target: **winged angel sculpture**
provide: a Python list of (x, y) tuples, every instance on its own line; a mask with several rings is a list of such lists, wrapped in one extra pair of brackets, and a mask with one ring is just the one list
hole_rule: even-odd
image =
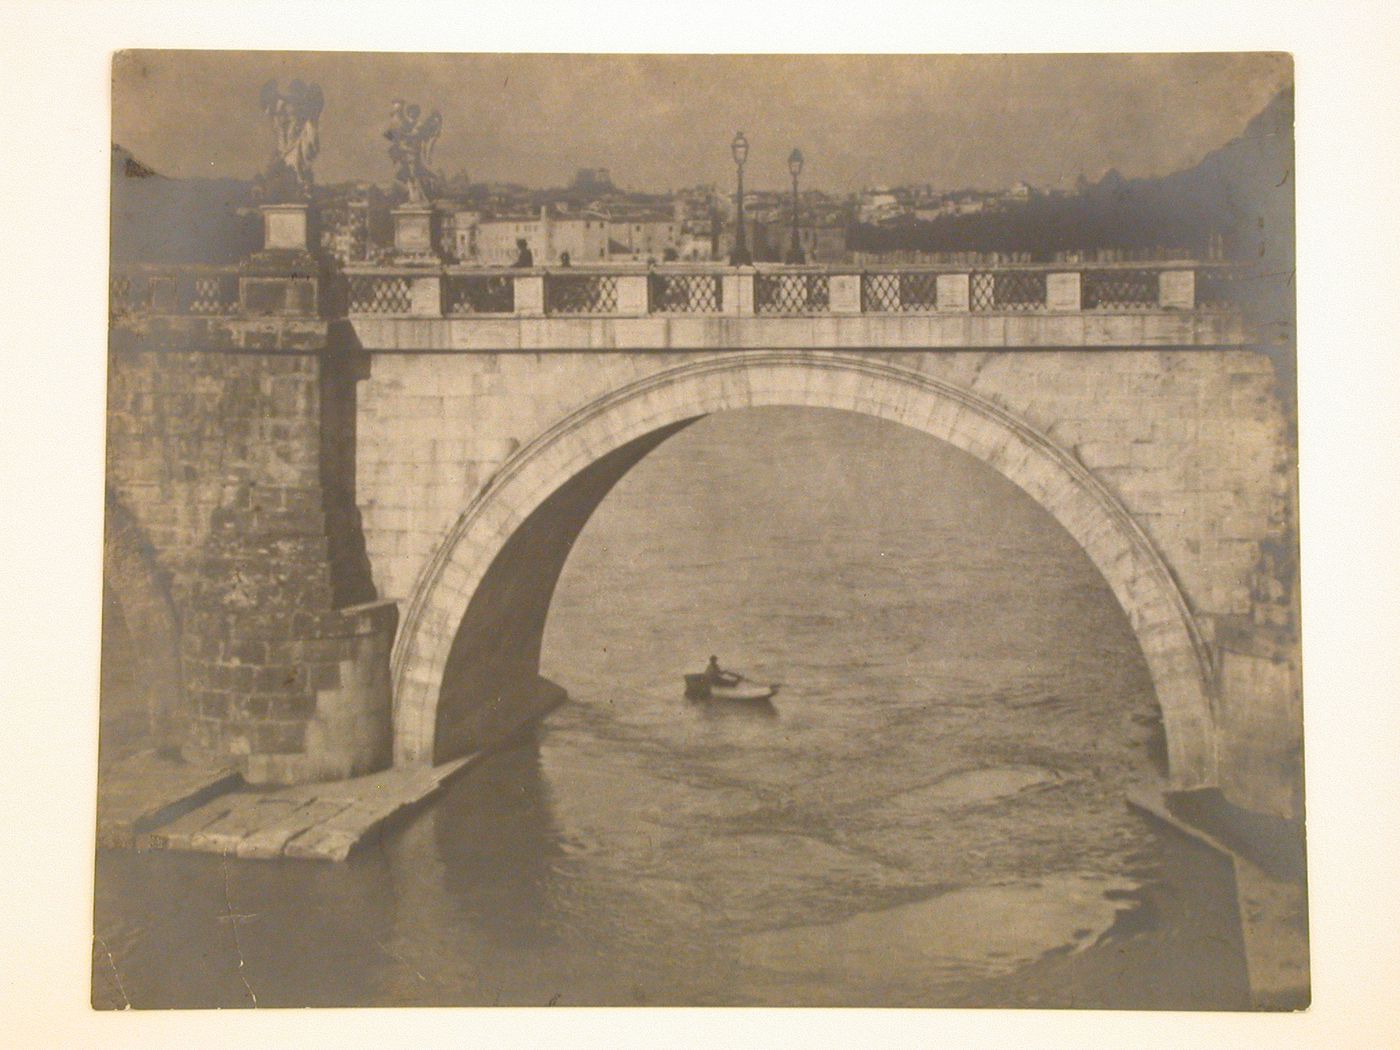
[(389, 142), (389, 155), (395, 166), (395, 179), (406, 188), (409, 203), (426, 204), (438, 178), (430, 168), (433, 149), (441, 132), (443, 121), (437, 109), (424, 117), (419, 106), (400, 99), (392, 102), (389, 128), (384, 133)]
[(295, 178), (297, 190), (304, 196), (309, 195), (312, 182), (312, 165), (319, 152), (318, 120), (325, 103), (320, 85), (305, 83), (298, 79), (293, 79), (284, 95), (275, 79), (263, 84), (260, 97), (261, 108), (271, 123), (275, 137), (275, 154), (269, 165), (269, 175), (274, 177), (289, 170)]

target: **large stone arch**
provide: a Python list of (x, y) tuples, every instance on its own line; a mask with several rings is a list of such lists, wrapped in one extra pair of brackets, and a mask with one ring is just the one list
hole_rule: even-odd
[[(1217, 782), (1210, 657), (1170, 571), (1144, 532), (1118, 501), (1075, 457), (1002, 408), (954, 384), (880, 361), (832, 352), (755, 350), (693, 360), (628, 384), (569, 414), (516, 451), (453, 526), (422, 574), (406, 612), (394, 655), (396, 763), (415, 764), (441, 760), (450, 753), (438, 738), (444, 674), (451, 656), (458, 665), (471, 660), (471, 636), (519, 639), (543, 629), (543, 618), (569, 548), (595, 506), (630, 467), (672, 432), (705, 415), (731, 409), (776, 405), (844, 409), (898, 422), (948, 442), (984, 462), (1018, 485), (1057, 519), (1086, 551), (1125, 610), (1149, 668), (1164, 721), (1171, 781), (1179, 789)], [(492, 692), (487, 704), (511, 704), (505, 692)], [(524, 662), (538, 657), (538, 636)]]
[(107, 498), (104, 531), (103, 581), (116, 600), (133, 648), (137, 681), (148, 716), (151, 740), (159, 747), (179, 745), (184, 718), (180, 667), (178, 622), (167, 579), (157, 563), (155, 553), (136, 520), (109, 491)]

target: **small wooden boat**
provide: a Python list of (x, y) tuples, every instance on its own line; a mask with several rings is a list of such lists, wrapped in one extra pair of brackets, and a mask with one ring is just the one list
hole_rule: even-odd
[(766, 703), (777, 694), (780, 685), (776, 683), (767, 685), (751, 682), (741, 678), (732, 684), (711, 684), (707, 674), (685, 674), (685, 697), (690, 700), (744, 703)]

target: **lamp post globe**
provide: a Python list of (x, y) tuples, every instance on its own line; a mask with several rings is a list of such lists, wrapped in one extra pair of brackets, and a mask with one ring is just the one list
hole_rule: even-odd
[(731, 151), (737, 167), (737, 185), (736, 234), (734, 248), (731, 254), (730, 263), (735, 266), (749, 265), (753, 262), (746, 243), (744, 215), (743, 169), (748, 155), (749, 145), (743, 133), (738, 131), (731, 143)]
[(746, 162), (749, 146), (747, 140), (742, 131), (738, 131), (731, 143), (731, 148), (732, 154), (737, 165), (742, 168)]
[(787, 259), (788, 263), (801, 263), (805, 261), (800, 244), (799, 227), (799, 209), (798, 178), (803, 168), (804, 159), (800, 149), (794, 148), (788, 157), (788, 165), (792, 180), (792, 210), (791, 241)]

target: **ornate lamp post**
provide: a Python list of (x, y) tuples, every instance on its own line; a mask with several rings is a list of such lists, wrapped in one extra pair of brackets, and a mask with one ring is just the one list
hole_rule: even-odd
[(730, 258), (731, 266), (751, 265), (752, 259), (746, 244), (744, 209), (743, 171), (749, 148), (747, 141), (742, 132), (738, 131), (731, 144), (731, 149), (737, 168), (737, 225), (735, 245)]
[(804, 159), (800, 149), (794, 148), (788, 157), (788, 165), (792, 178), (792, 218), (791, 241), (787, 262), (792, 263), (804, 263), (804, 254), (800, 246), (799, 229), (799, 210), (798, 179), (803, 167)]

